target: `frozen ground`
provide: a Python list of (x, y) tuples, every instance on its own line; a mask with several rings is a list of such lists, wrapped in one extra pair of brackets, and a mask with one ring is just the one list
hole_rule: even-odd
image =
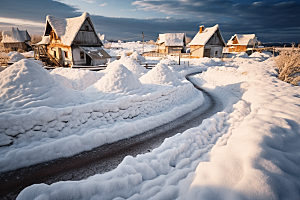
[[(206, 67), (207, 71), (192, 78), (197, 84), (222, 99), (224, 110), (207, 119), (198, 127), (190, 129), (165, 140), (161, 146), (148, 153), (132, 157), (128, 155), (117, 168), (107, 173), (93, 176), (85, 180), (77, 181), (58, 182), (50, 185), (42, 184), (34, 185), (27, 188), (20, 193), (17, 199), (140, 199), (299, 199), (300, 183), (300, 115), (300, 88), (281, 81), (277, 77), (273, 59), (265, 54), (257, 54), (251, 57), (244, 55), (238, 55), (226, 62), (222, 62), (217, 59), (207, 59), (193, 60), (195, 66)], [(172, 69), (180, 81), (180, 75), (184, 75), (189, 69), (179, 66), (173, 66)]]

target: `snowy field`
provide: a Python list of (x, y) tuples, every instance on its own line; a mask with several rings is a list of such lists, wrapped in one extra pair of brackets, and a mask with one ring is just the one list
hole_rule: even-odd
[(141, 54), (142, 52), (147, 52), (156, 50), (155, 49), (155, 45), (144, 44), (144, 51), (143, 50), (143, 46), (142, 42), (128, 42), (124, 43), (109, 43), (111, 44), (110, 49), (106, 49), (104, 50), (112, 56), (115, 56), (119, 55), (124, 52), (127, 53), (131, 53), (135, 51)]
[[(117, 168), (107, 173), (93, 176), (85, 180), (60, 182), (49, 185), (43, 184), (32, 185), (21, 192), (17, 199), (112, 199), (116, 200), (127, 199), (133, 200), (150, 199), (261, 199), (300, 199), (300, 103), (300, 88), (278, 80), (273, 58), (266, 54), (256, 53), (249, 57), (245, 54), (240, 54), (224, 62), (218, 59), (197, 59), (190, 61), (190, 68), (174, 65), (168, 68), (161, 64), (141, 77), (137, 85), (153, 92), (138, 92), (130, 97), (131, 92), (140, 88), (131, 88), (130, 92), (118, 94), (100, 93), (109, 99), (111, 95), (120, 98), (108, 104), (113, 108), (120, 108), (126, 102), (138, 102), (142, 100), (158, 102), (157, 98), (170, 98), (177, 103), (176, 109), (193, 104), (193, 97), (201, 98), (201, 94), (194, 91), (181, 75), (197, 70), (206, 68), (206, 71), (191, 78), (192, 81), (221, 100), (224, 106), (224, 110), (207, 119), (199, 126), (178, 134), (165, 140), (161, 146), (148, 153), (135, 157), (127, 156)], [(43, 112), (51, 113), (44, 122), (54, 120), (58, 123), (72, 119), (74, 113), (87, 113), (86, 109), (93, 114), (94, 106), (99, 100), (89, 100), (86, 94), (103, 90), (102, 84), (96, 84), (104, 78), (109, 76), (110, 70), (94, 85), (86, 88), (87, 93), (79, 93), (61, 86), (64, 90), (74, 92), (74, 97), (70, 95), (71, 102), (77, 105), (72, 108), (64, 106), (61, 101), (50, 101), (58, 103), (37, 111), (40, 115), (32, 114), (37, 108), (31, 111), (29, 102), (20, 105), (8, 104), (2, 104), (8, 110), (1, 119), (5, 119), (9, 123), (13, 123), (22, 118), (27, 124), (27, 116), (39, 118)], [(7, 159), (3, 165), (3, 155), (11, 156), (9, 160), (13, 160), (22, 153), (28, 151), (45, 142), (50, 142), (53, 138), (47, 137), (35, 141), (33, 147), (29, 147), (32, 143), (29, 138), (38, 137), (31, 132), (28, 136), (24, 137), (26, 145), (21, 141), (8, 147), (2, 147), (1, 167), (2, 171), (17, 164), (10, 165)], [(78, 137), (75, 149), (81, 148), (85, 143), (81, 139), (88, 134), (95, 134), (94, 139), (103, 140), (96, 127), (94, 131), (73, 136)], [(150, 85), (162, 78), (162, 72), (170, 69), (174, 72), (167, 85)], [(173, 104), (167, 103), (168, 107), (156, 113), (172, 112)], [(109, 126), (106, 130), (115, 128), (124, 123), (124, 119)], [(7, 124), (6, 128), (14, 134), (13, 130), (22, 130), (18, 128), (13, 129)], [(42, 136), (44, 125), (36, 128)], [(52, 77), (52, 81), (56, 80), (53, 72), (44, 76)], [(189, 92), (174, 100), (176, 96), (184, 92)], [(25, 66), (27, 62), (21, 61), (18, 66)], [(74, 102), (78, 100), (90, 101), (90, 103)], [(153, 87), (159, 87), (158, 95)], [(102, 108), (97, 108), (101, 113), (105, 113)], [(85, 125), (80, 125), (81, 129), (85, 130)], [(176, 95), (172, 95), (172, 91), (176, 91)], [(130, 122), (138, 122), (137, 119)], [(15, 152), (9, 155), (9, 151)], [(161, 61), (167, 63), (172, 61)], [(57, 153), (56, 148), (53, 153)]]

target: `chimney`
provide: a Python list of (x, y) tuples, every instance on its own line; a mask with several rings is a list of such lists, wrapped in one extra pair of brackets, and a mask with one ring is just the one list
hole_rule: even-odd
[(202, 26), (199, 26), (199, 33), (202, 33), (204, 29), (204, 25), (200, 25)]

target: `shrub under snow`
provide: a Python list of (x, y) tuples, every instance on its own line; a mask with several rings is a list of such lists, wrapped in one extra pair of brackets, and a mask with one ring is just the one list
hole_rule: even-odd
[(294, 85), (300, 85), (300, 51), (282, 51), (279, 56), (278, 55), (275, 59), (275, 62), (278, 68), (278, 78), (283, 81), (290, 83)]

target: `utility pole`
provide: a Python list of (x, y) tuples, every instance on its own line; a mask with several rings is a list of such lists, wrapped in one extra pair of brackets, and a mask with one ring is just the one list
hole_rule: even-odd
[(142, 30), (143, 40), (143, 54), (144, 52), (144, 34)]

